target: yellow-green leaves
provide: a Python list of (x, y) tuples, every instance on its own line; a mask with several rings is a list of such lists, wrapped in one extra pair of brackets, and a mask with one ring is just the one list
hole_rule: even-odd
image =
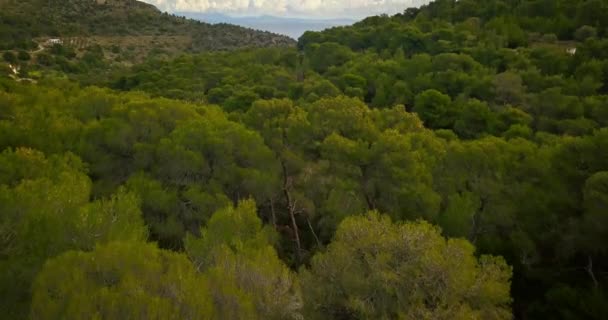
[(72, 155), (44, 157), (42, 153), (29, 149), (20, 149), (16, 151), (6, 151), (0, 155), (0, 163), (6, 164), (0, 171), (0, 239), (0, 294), (7, 298), (0, 301), (0, 311), (12, 318), (22, 317), (30, 301), (30, 289), (32, 280), (46, 259), (54, 257), (68, 250), (90, 250), (98, 244), (114, 241), (127, 241), (142, 242), (147, 239), (147, 230), (143, 223), (138, 198), (134, 195), (121, 190), (109, 199), (90, 202), (91, 183), (89, 178), (84, 174), (82, 162)]
[(306, 305), (306, 315), (311, 319), (342, 318), (373, 319), (511, 319), (509, 294), (511, 270), (501, 258), (483, 257), (478, 260), (474, 254), (474, 248), (467, 240), (455, 239), (445, 240), (437, 228), (425, 222), (405, 223), (392, 223), (388, 217), (372, 212), (367, 215), (347, 218), (340, 224), (334, 239), (325, 252), (317, 254), (312, 260), (310, 268), (301, 270), (301, 278)]
[(159, 249), (154, 245), (135, 242), (115, 242), (104, 246), (100, 246), (91, 252), (71, 251), (48, 261), (36, 279), (33, 288), (33, 299), (30, 316), (34, 319), (196, 319), (214, 319), (214, 309), (209, 289), (204, 278), (197, 274), (190, 262), (184, 255)]
[(293, 274), (278, 257), (276, 251), (272, 246), (274, 234), (268, 227), (264, 227), (257, 216), (254, 200), (239, 202), (236, 208), (230, 207), (217, 211), (208, 222), (207, 226), (201, 229), (201, 237), (197, 238), (189, 235), (186, 239), (186, 251), (199, 272), (208, 276), (217, 309), (218, 319), (301, 319), (300, 310), (302, 303), (298, 285)]
[(132, 193), (128, 193), (123, 189), (121, 189), (109, 199), (102, 199), (86, 205), (80, 209), (74, 222), (77, 231), (79, 235), (71, 240), (79, 245), (77, 247), (87, 250), (93, 249), (95, 244), (106, 243), (112, 241), (126, 241), (143, 242), (147, 240), (147, 235), (148, 231), (144, 223), (142, 214), (140, 210), (140, 201), (136, 195)]

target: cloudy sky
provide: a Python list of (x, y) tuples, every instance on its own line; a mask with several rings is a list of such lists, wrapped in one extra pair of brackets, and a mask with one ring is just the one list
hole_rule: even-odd
[(419, 0), (142, 0), (156, 6), (163, 11), (174, 12), (219, 12), (234, 15), (263, 15), (290, 16), (319, 18), (323, 17), (330, 18), (357, 18), (384, 13), (392, 14), (403, 11), (407, 7), (420, 5), (429, 1)]

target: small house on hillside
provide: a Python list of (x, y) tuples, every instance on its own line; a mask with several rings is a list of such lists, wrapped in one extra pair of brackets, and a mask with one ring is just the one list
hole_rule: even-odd
[(60, 39), (56, 38), (51, 38), (53, 39), (48, 39), (47, 41), (47, 45), (53, 45), (58, 44), (62, 45), (63, 43), (64, 42)]

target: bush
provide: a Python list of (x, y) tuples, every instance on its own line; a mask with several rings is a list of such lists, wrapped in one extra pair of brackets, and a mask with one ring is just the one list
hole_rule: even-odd
[(6, 62), (11, 63), (15, 63), (17, 62), (17, 58), (13, 52), (8, 51), (3, 54), (3, 58)]
[(581, 27), (575, 31), (574, 38), (579, 41), (584, 41), (597, 35), (597, 30), (593, 27), (586, 25)]
[(50, 66), (53, 64), (53, 60), (54, 60), (52, 56), (48, 54), (44, 53), (37, 55), (37, 60), (38, 64), (45, 66)]
[(30, 54), (26, 51), (22, 50), (18, 52), (18, 59), (22, 61), (29, 61), (31, 58)]
[(558, 36), (552, 33), (548, 33), (550, 34), (544, 34), (542, 37), (542, 41), (548, 43), (556, 43), (558, 40)]
[(0, 64), (0, 75), (8, 75), (12, 73), (12, 71), (8, 66), (4, 64)]

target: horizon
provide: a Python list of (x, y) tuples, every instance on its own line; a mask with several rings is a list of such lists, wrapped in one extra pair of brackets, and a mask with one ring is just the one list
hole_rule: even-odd
[(204, 12), (192, 11), (176, 11), (171, 13), (178, 15), (183, 14), (193, 14), (209, 16), (213, 16), (233, 18), (237, 19), (254, 18), (262, 18), (266, 17), (278, 19), (293, 20), (307, 20), (312, 22), (327, 21), (327, 22), (340, 21), (340, 20), (345, 21), (357, 22), (364, 18), (334, 17), (301, 16), (283, 16), (270, 13), (263, 13), (255, 14), (257, 13), (247, 14), (248, 13), (242, 14), (228, 13), (216, 11), (208, 11)]
[(410, 7), (417, 7), (429, 3), (429, 0), (353, 0), (349, 1), (327, 0), (140, 0), (153, 5), (162, 11), (173, 13), (221, 14), (236, 18), (243, 17), (250, 17), (271, 16), (279, 18), (316, 20), (334, 20), (345, 19), (357, 21), (369, 16), (373, 16), (385, 14), (392, 15), (402, 12)]
[(205, 22), (211, 24), (226, 23), (287, 36), (297, 41), (306, 31), (321, 31), (329, 28), (354, 24), (360, 20), (352, 19), (338, 18), (334, 19), (313, 17), (309, 18), (289, 17), (280, 17), (267, 14), (254, 16), (239, 16), (227, 14), (219, 12), (175, 12), (179, 16), (183, 16), (187, 18)]

